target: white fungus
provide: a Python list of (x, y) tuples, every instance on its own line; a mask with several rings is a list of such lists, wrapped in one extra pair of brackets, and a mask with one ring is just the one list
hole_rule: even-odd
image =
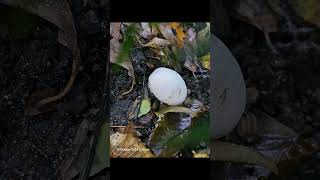
[(150, 90), (158, 100), (169, 105), (178, 105), (183, 103), (187, 96), (187, 88), (185, 82), (181, 76), (175, 71), (167, 68), (161, 67), (153, 71), (149, 77), (148, 81), (148, 85)]

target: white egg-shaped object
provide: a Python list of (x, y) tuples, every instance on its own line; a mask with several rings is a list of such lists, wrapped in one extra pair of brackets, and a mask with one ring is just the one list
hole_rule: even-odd
[(171, 69), (162, 67), (158, 68), (152, 72), (148, 79), (148, 85), (150, 90), (155, 97), (162, 102), (169, 105), (178, 105), (183, 103), (187, 96), (187, 88), (185, 82), (181, 76), (175, 71)]

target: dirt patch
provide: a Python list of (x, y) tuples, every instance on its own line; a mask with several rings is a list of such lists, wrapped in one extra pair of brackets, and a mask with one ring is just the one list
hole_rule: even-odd
[[(102, 91), (104, 83), (105, 64), (107, 57), (107, 41), (106, 34), (108, 5), (101, 2), (89, 1), (86, 6), (77, 1), (73, 1), (71, 5), (78, 33), (82, 61), (80, 67), (80, 71), (71, 92), (59, 102), (56, 110), (36, 116), (25, 116), (25, 108), (31, 93), (44, 88), (51, 88), (58, 92), (65, 86), (70, 76), (72, 63), (71, 54), (69, 50), (59, 44), (57, 40), (57, 27), (35, 16), (26, 13), (19, 9), (9, 8), (1, 5), (0, 42), (0, 105), (0, 112), (2, 117), (0, 121), (0, 179), (12, 178), (17, 179), (23, 178), (40, 179), (58, 179), (61, 162), (71, 150), (72, 143), (79, 124), (83, 119), (85, 115), (100, 107)], [(14, 26), (12, 20), (21, 20), (18, 27)], [(31, 27), (27, 26), (28, 22), (33, 22)], [(25, 23), (21, 15), (25, 16)]]

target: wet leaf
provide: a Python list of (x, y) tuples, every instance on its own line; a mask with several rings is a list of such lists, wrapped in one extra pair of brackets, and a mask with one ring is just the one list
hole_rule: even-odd
[(31, 0), (27, 1), (13, 0), (0, 0), (0, 3), (5, 4), (9, 6), (19, 7), (33, 14), (35, 14), (52, 23), (59, 27), (58, 38), (59, 43), (70, 49), (72, 51), (73, 59), (72, 72), (69, 80), (66, 86), (61, 92), (56, 95), (47, 97), (41, 100), (36, 104), (35, 103), (33, 109), (39, 112), (37, 114), (43, 113), (40, 109), (49, 109), (41, 107), (47, 104), (51, 103), (60, 99), (68, 93), (72, 86), (76, 77), (78, 66), (80, 62), (80, 52), (78, 48), (77, 39), (77, 34), (74, 23), (72, 13), (68, 4), (65, 0), (47, 1)]
[(126, 130), (122, 133), (117, 132), (111, 135), (110, 139), (111, 147), (111, 158), (150, 158), (155, 157), (151, 150), (146, 147), (141, 141), (141, 140), (136, 137), (135, 137), (134, 133), (133, 124), (130, 123), (126, 128)]
[(157, 156), (159, 156), (164, 148), (165, 148), (168, 141), (179, 134), (185, 129), (189, 127), (191, 123), (191, 117), (186, 115), (187, 114), (176, 113), (172, 113), (166, 112), (166, 114), (157, 121), (156, 126), (151, 135), (150, 136), (149, 142), (148, 144), (149, 146)]
[[(190, 99), (185, 103), (189, 108), (182, 107), (176, 106), (169, 106), (161, 108), (156, 114), (159, 118), (155, 128), (150, 136), (149, 145), (155, 154), (162, 157), (174, 157), (177, 152), (184, 146), (191, 144), (189, 141), (199, 143), (201, 138), (204, 138), (200, 135), (206, 134), (209, 138), (208, 131), (208, 124), (206, 124), (207, 131), (197, 132), (193, 134), (190, 134), (191, 130), (185, 133), (183, 133), (180, 138), (180, 133), (184, 132), (188, 128), (192, 125), (197, 126), (198, 119), (202, 117), (200, 114), (206, 110), (201, 102), (195, 99)], [(193, 137), (193, 135), (202, 137), (198, 139)]]
[(176, 136), (175, 136), (168, 141), (165, 148), (161, 151), (160, 157), (174, 157), (182, 148), (186, 148), (191, 149), (195, 148), (201, 143), (199, 142), (204, 142), (208, 144), (209, 142), (210, 135), (209, 134), (209, 112), (199, 112), (199, 113), (196, 118), (192, 120), (190, 127), (186, 129), (182, 132)]
[(304, 18), (304, 20), (310, 23), (314, 24), (319, 27), (320, 27), (320, 5), (318, 0), (292, 0), (294, 1), (289, 1), (290, 4), (298, 15), (303, 18)]
[[(117, 22), (113, 22), (115, 23), (110, 23), (110, 33), (112, 37), (110, 41), (110, 62), (118, 65), (128, 70), (128, 75), (132, 78), (132, 82), (131, 87), (127, 92), (123, 93), (123, 95), (128, 94), (132, 90), (135, 83), (135, 75), (132, 63), (130, 60), (129, 55), (133, 48), (134, 44), (134, 37), (135, 29), (134, 24), (128, 26), (128, 28), (126, 32), (124, 32), (125, 37), (123, 37), (122, 36), (120, 32), (121, 30), (121, 23)], [(120, 40), (122, 39), (124, 38), (124, 40), (122, 44), (120, 44)]]
[(95, 154), (93, 162), (89, 176), (92, 176), (98, 173), (102, 170), (106, 168), (106, 167), (110, 167), (109, 150), (109, 143), (108, 132), (109, 128), (107, 124), (108, 123), (104, 123), (101, 128), (99, 137), (98, 138), (98, 142), (97, 142)]
[(200, 58), (200, 62), (203, 67), (208, 70), (210, 70), (210, 53), (206, 54), (208, 55), (203, 56)]
[(270, 159), (267, 158), (253, 149), (248, 147), (243, 146), (230, 143), (215, 141), (210, 143), (210, 159), (214, 161), (227, 161), (245, 163), (258, 165), (266, 167), (267, 169), (276, 174), (278, 174), (278, 169), (275, 163), (275, 162)]

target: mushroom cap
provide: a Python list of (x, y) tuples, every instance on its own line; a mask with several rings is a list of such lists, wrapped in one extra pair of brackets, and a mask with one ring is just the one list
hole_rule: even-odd
[(169, 105), (178, 105), (183, 103), (187, 96), (187, 88), (185, 82), (181, 76), (175, 71), (171, 69), (162, 67), (160, 67), (153, 71), (149, 77), (148, 81), (148, 85), (150, 90), (158, 100)]

